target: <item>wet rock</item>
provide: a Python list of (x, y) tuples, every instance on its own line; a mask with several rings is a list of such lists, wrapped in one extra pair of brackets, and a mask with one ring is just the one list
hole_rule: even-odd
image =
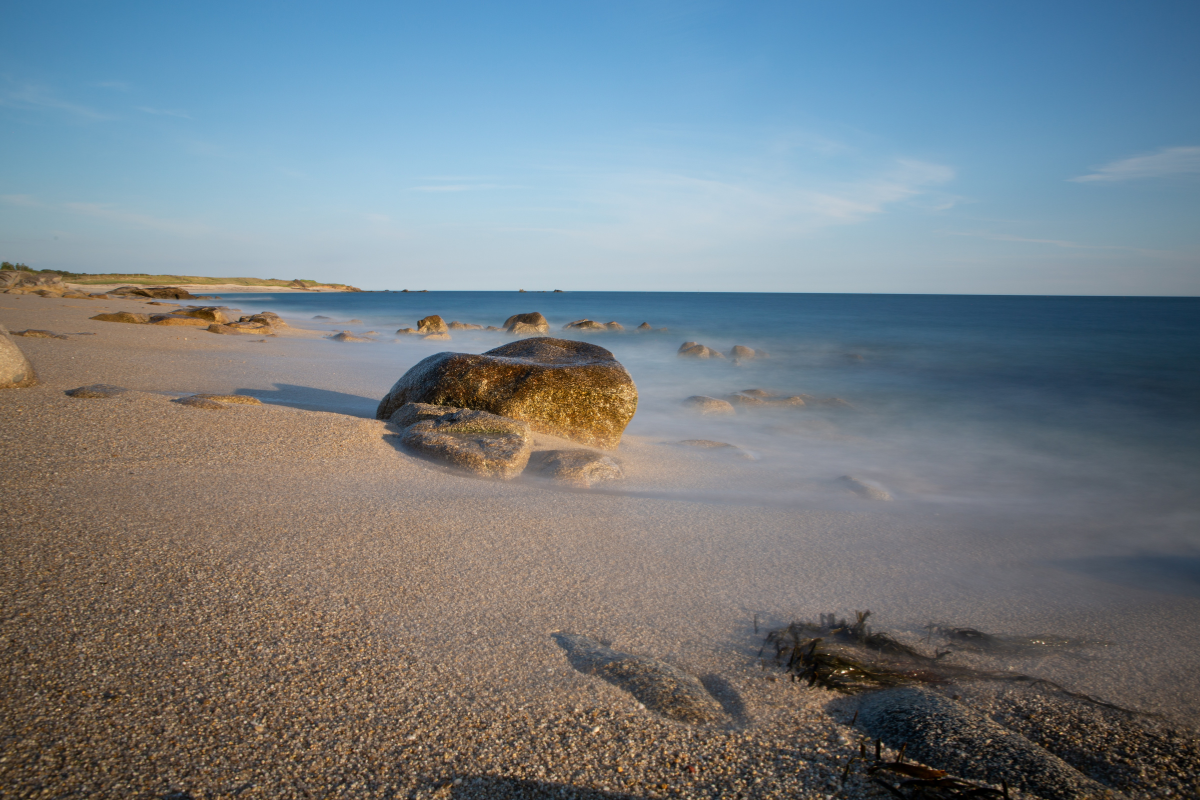
[(539, 451), (532, 456), (527, 471), (532, 472), (544, 477), (583, 487), (590, 487), (593, 483), (624, 478), (623, 472), (617, 462), (610, 457), (594, 451), (581, 449)]
[(1115, 798), (1121, 796), (1092, 780), (1018, 733), (1011, 731), (968, 707), (924, 687), (902, 687), (866, 694), (858, 709), (858, 725), (893, 748), (906, 744), (909, 757), (967, 779), (1008, 785), (1047, 800), (1065, 800), (1079, 798)]
[(332, 341), (345, 342), (369, 342), (374, 340), (353, 335), (353, 334), (348, 331), (343, 331), (329, 337), (326, 337)]
[(228, 309), (220, 307), (203, 306), (205, 307), (188, 307), (179, 309), (174, 313), (177, 315), (193, 317), (199, 319), (218, 324), (226, 324), (231, 321), (231, 317), (226, 313)]
[(439, 315), (431, 315), (418, 320), (417, 329), (419, 333), (426, 334), (447, 333), (449, 329), (444, 320)]
[(648, 331), (652, 330), (652, 326), (648, 322), (644, 322), (638, 326), (637, 326), (636, 330), (641, 331)]
[(465, 323), (457, 321), (451, 321), (448, 325), (449, 330), (483, 330), (483, 326), (475, 324)]
[(684, 344), (689, 346), (681, 347), (677, 354), (679, 357), (701, 359), (724, 359), (725, 357), (722, 353), (706, 346), (694, 342)]
[(838, 483), (855, 494), (865, 499), (877, 501), (889, 501), (893, 499), (890, 493), (880, 486), (874, 483), (861, 480), (852, 476), (844, 475), (837, 479)]
[(565, 324), (562, 330), (580, 330), (603, 331), (609, 330), (604, 324), (588, 319), (581, 319)]
[(156, 299), (198, 299), (182, 287), (164, 286), (124, 286), (107, 292), (111, 295), (129, 297), (146, 297)]
[(736, 411), (733, 405), (727, 401), (707, 396), (690, 396), (683, 401), (684, 405), (692, 410), (704, 415), (735, 415)]
[(744, 361), (753, 360), (757, 357), (757, 353), (754, 349), (740, 345), (736, 345), (730, 350), (729, 357), (731, 358)]
[(650, 710), (677, 721), (695, 724), (707, 724), (721, 721), (724, 717), (721, 706), (696, 677), (657, 659), (619, 652), (589, 637), (574, 634), (558, 633), (553, 636), (565, 651), (571, 666), (582, 673), (595, 675), (631, 694)]
[(262, 405), (262, 403), (258, 398), (242, 395), (225, 395), (200, 394), (192, 396), (196, 398), (215, 401), (229, 404), (242, 405)]
[(100, 321), (114, 322), (136, 324), (147, 324), (150, 320), (150, 316), (145, 314), (126, 312), (115, 312), (111, 313), (101, 313), (90, 318), (90, 319)]
[(549, 332), (549, 324), (546, 318), (539, 312), (531, 312), (510, 316), (501, 326), (505, 331), (515, 334), (537, 334)]
[(442, 341), (450, 341), (452, 338), (449, 333), (434, 333), (423, 336), (423, 340)]
[(31, 329), (26, 330), (11, 332), (12, 336), (32, 338), (49, 338), (67, 340), (68, 336), (50, 331)]
[(171, 326), (207, 327), (210, 323), (208, 321), (194, 317), (174, 314), (158, 314), (150, 317), (150, 324), (154, 325)]
[(119, 386), (104, 384), (93, 384), (72, 389), (65, 392), (67, 396), (86, 399), (109, 399), (118, 396), (127, 392), (128, 390)]
[(225, 410), (229, 407), (222, 402), (204, 397), (198, 396), (187, 396), (171, 401), (180, 405), (208, 410)]
[(22, 388), (32, 386), (37, 383), (36, 375), (28, 359), (7, 334), (7, 330), (0, 325), (0, 388)]
[(414, 335), (418, 334), (418, 330), (408, 327), (396, 330), (396, 335)]
[(611, 321), (603, 325), (607, 330), (614, 331), (623, 331), (626, 329), (621, 324), (615, 321)]
[(637, 405), (637, 389), (627, 371), (606, 349), (584, 342), (538, 337), (507, 344), (480, 355), (444, 352), (425, 358), (402, 376), (378, 406), (377, 419), (387, 419), (401, 406), (410, 402), (478, 409), (525, 422), (537, 431), (608, 449), (615, 448)]
[(430, 458), (486, 476), (507, 479), (514, 478), (526, 468), (532, 448), (532, 435), (527, 424), (483, 411), (457, 408), (440, 415), (414, 413), (419, 418), (405, 428), (400, 441), (406, 448)]

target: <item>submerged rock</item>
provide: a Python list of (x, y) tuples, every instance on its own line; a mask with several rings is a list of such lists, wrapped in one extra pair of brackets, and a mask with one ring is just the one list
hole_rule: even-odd
[(637, 389), (627, 371), (606, 349), (584, 342), (538, 337), (507, 344), (480, 355), (446, 352), (427, 357), (404, 374), (380, 403), (376, 418), (387, 419), (404, 403), (421, 403), (478, 409), (528, 423), (535, 430), (607, 449), (615, 448), (637, 405)]
[(540, 312), (531, 312), (510, 316), (501, 326), (505, 331), (515, 334), (536, 334), (549, 332), (549, 322)]
[(444, 341), (449, 341), (452, 337), (447, 333), (434, 333), (423, 336), (423, 340)]
[(757, 357), (757, 353), (754, 349), (740, 345), (735, 345), (729, 353), (729, 357), (738, 360), (753, 360)]
[(118, 396), (127, 392), (128, 390), (119, 386), (104, 384), (93, 384), (72, 389), (65, 392), (67, 396), (86, 399), (109, 399)]
[(451, 408), (445, 413), (430, 412), (425, 409), (415, 409), (410, 412), (392, 414), (391, 422), (406, 426), (400, 441), (405, 447), (423, 455), (478, 474), (505, 479), (514, 478), (526, 468), (532, 448), (532, 435), (527, 424), (486, 412), (471, 409)]
[(1094, 781), (1018, 733), (1013, 732), (966, 706), (924, 687), (901, 687), (865, 694), (858, 711), (858, 725), (893, 748), (906, 744), (909, 757), (964, 778), (1008, 785), (1047, 800), (1065, 800), (1077, 798), (1116, 798), (1120, 795)]
[(603, 325), (607, 330), (614, 331), (623, 331), (626, 329), (621, 324), (615, 321), (611, 321)]
[(889, 501), (893, 499), (890, 493), (880, 486), (848, 475), (844, 475), (837, 479), (838, 483), (862, 498), (877, 501)]
[(69, 339), (68, 336), (45, 330), (27, 329), (27, 330), (11, 332), (10, 335), (15, 336), (31, 338), (49, 338), (65, 340)]
[(610, 457), (594, 451), (581, 449), (539, 451), (534, 454), (527, 469), (544, 477), (565, 482), (584, 487), (589, 487), (596, 482), (621, 479), (624, 475), (618, 463)]
[(397, 330), (395, 335), (414, 335), (418, 334), (418, 331), (414, 329), (409, 327), (405, 327)]
[(683, 403), (692, 410), (704, 415), (735, 415), (736, 411), (733, 405), (727, 401), (707, 396), (692, 396), (685, 399)]
[(575, 669), (583, 673), (595, 675), (631, 694), (650, 710), (677, 721), (695, 724), (707, 724), (721, 721), (724, 717), (721, 706), (696, 677), (657, 659), (618, 652), (597, 641), (582, 635), (559, 633), (553, 636), (567, 653), (568, 660)]
[(681, 347), (677, 354), (679, 357), (701, 359), (723, 359), (726, 357), (722, 353), (706, 346), (694, 342), (690, 342)]
[(0, 325), (0, 388), (23, 388), (35, 385), (37, 381), (35, 373), (28, 359), (7, 334), (7, 330)]
[(449, 329), (444, 320), (439, 315), (431, 315), (418, 320), (417, 329), (419, 333), (426, 334), (447, 333)]
[(139, 324), (147, 324), (150, 320), (150, 316), (145, 314), (126, 312), (114, 312), (112, 313), (102, 313), (89, 318), (93, 320), (122, 323)]
[(371, 339), (357, 336), (348, 331), (343, 331), (328, 338), (332, 341), (347, 342), (371, 342)]

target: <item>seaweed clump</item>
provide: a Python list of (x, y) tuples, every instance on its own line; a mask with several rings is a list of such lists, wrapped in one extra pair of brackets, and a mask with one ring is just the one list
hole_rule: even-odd
[[(945, 771), (905, 761), (906, 745), (901, 747), (897, 757), (891, 761), (884, 761), (881, 756), (881, 742), (876, 738), (874, 760), (865, 770), (873, 782), (901, 800), (1009, 800), (1008, 786), (1002, 782), (999, 789), (951, 776)], [(843, 785), (849, 776), (850, 770), (857, 760), (867, 764), (867, 746), (864, 740), (860, 745), (860, 755), (851, 758), (844, 768), (842, 778)]]

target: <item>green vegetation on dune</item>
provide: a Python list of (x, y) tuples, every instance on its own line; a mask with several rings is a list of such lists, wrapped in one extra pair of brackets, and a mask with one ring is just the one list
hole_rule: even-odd
[(326, 283), (305, 279), (297, 279), (291, 280), (236, 277), (231, 278), (171, 275), (155, 275), (138, 273), (120, 274), (113, 273), (103, 274), (76, 273), (63, 270), (35, 270), (22, 263), (12, 264), (6, 261), (0, 264), (0, 269), (33, 272), (41, 274), (58, 274), (67, 282), (83, 285), (125, 284), (130, 285), (229, 285), (307, 288), (330, 287), (348, 291), (361, 291), (354, 287), (338, 283)]

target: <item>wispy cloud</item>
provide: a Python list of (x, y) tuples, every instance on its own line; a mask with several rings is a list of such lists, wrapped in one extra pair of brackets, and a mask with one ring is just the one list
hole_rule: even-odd
[(1116, 251), (1131, 252), (1146, 255), (1174, 255), (1173, 251), (1156, 250), (1119, 245), (1091, 244), (1065, 240), (1026, 237), (982, 231), (952, 231), (945, 234), (951, 236), (978, 238), (993, 241), (1007, 242), (1042, 245), (1066, 249), (1101, 251)]
[(193, 236), (209, 232), (209, 227), (200, 223), (160, 218), (123, 209), (111, 204), (76, 202), (55, 203), (42, 201), (30, 195), (2, 195), (0, 201), (7, 204), (25, 207), (40, 208), (56, 212), (65, 212), (110, 221), (124, 226), (184, 236)]
[(417, 186), (411, 187), (411, 191), (426, 192), (460, 192), (490, 190), (500, 188), (513, 188), (511, 187), (505, 187), (499, 184), (474, 183), (476, 184), (449, 184)]
[(124, 92), (128, 92), (132, 90), (132, 86), (128, 83), (124, 81), (119, 81), (114, 80), (110, 81), (105, 81), (97, 82), (91, 85), (101, 88)]
[(162, 116), (168, 116), (186, 119), (193, 119), (190, 115), (182, 111), (163, 109), (157, 109), (143, 106), (139, 106), (135, 109), (147, 114)]
[(1074, 182), (1115, 182), (1141, 179), (1160, 178), (1200, 173), (1200, 146), (1162, 148), (1154, 153), (1135, 156), (1111, 162), (1097, 168), (1092, 173), (1068, 179)]
[(63, 100), (47, 88), (33, 84), (16, 84), (10, 79), (0, 91), (0, 105), (18, 108), (33, 109), (42, 109), (63, 112), (82, 119), (97, 120), (113, 119), (111, 115), (96, 110), (86, 106)]

